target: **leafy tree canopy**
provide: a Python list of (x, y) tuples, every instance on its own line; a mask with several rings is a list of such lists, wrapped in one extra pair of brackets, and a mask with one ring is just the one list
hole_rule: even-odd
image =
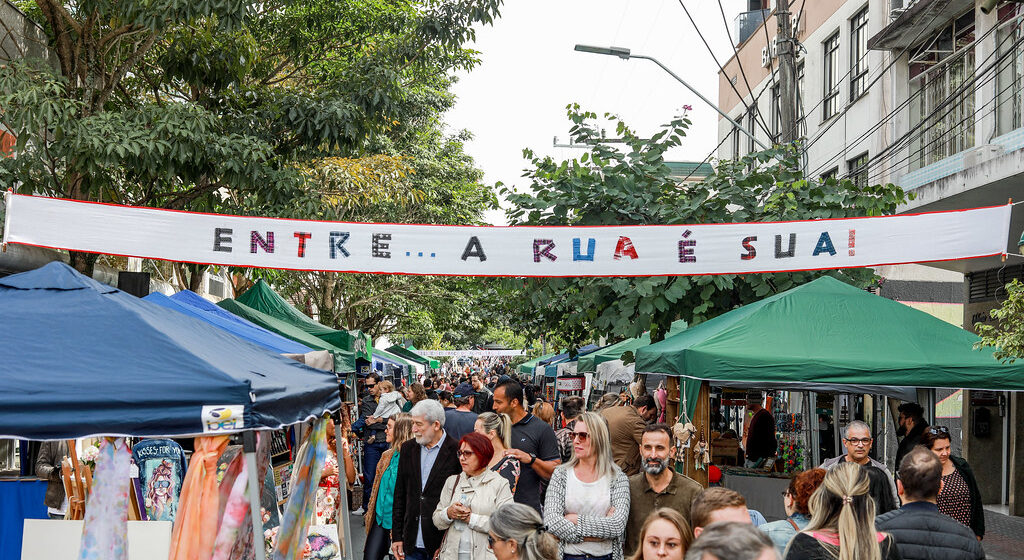
[(997, 320), (997, 325), (990, 325), (978, 322), (975, 326), (976, 332), (981, 336), (982, 340), (976, 344), (976, 348), (991, 347), (995, 349), (994, 358), (1007, 363), (1012, 363), (1019, 359), (1024, 358), (1024, 284), (1016, 279), (1005, 286), (1006, 298), (999, 307), (990, 312), (991, 317)]
[[(681, 144), (691, 121), (681, 116), (671, 121), (650, 138), (642, 138), (614, 115), (603, 116), (614, 122), (619, 143), (605, 142), (596, 123), (597, 115), (570, 104), (568, 108), (573, 143), (593, 145), (592, 150), (577, 159), (561, 161), (524, 151), (532, 166), (525, 175), (531, 182), (529, 192), (502, 191), (512, 207), (507, 213), (511, 223), (535, 225), (583, 225), (690, 224), (777, 221), (892, 214), (907, 196), (895, 185), (860, 186), (848, 180), (804, 178), (795, 149), (782, 147), (749, 154), (736, 161), (718, 161), (713, 174), (698, 183), (680, 182), (665, 163), (665, 152)], [(863, 268), (833, 271), (636, 278), (563, 278), (508, 280), (506, 286), (522, 303), (517, 323), (530, 333), (556, 333), (575, 346), (602, 335), (614, 340), (637, 336), (651, 329), (653, 341), (662, 339), (674, 320), (684, 319), (693, 325), (740, 306), (828, 274), (863, 287), (874, 281), (872, 272)]]

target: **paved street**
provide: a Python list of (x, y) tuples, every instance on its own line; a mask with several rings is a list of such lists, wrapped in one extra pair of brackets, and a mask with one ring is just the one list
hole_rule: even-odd
[(986, 526), (986, 535), (983, 541), (983, 547), (989, 560), (1007, 560), (1024, 558), (1024, 517), (1013, 517), (986, 510), (985, 514)]

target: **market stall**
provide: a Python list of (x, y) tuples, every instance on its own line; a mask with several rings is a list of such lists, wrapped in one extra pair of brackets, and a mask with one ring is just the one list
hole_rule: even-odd
[[(999, 390), (1024, 390), (1024, 363), (1002, 364), (993, 358), (991, 349), (974, 350), (978, 336), (903, 304), (874, 295), (830, 277), (825, 277), (729, 312), (655, 344), (637, 350), (636, 372), (668, 374), (669, 416), (691, 421), (699, 434), (710, 440), (711, 424), (711, 388), (774, 390), (777, 398), (788, 403), (786, 409), (774, 408), (777, 426), (784, 420), (779, 433), (786, 436), (802, 432), (807, 440), (795, 442), (805, 455), (815, 447), (815, 394), (862, 394), (916, 400), (916, 388), (965, 388)], [(706, 485), (707, 471), (689, 457), (684, 468)], [(801, 465), (812, 466), (811, 457), (804, 455)]]
[[(650, 333), (646, 332), (641, 336), (624, 340), (579, 357), (577, 369), (578, 374), (592, 374), (593, 379), (588, 388), (588, 393), (593, 392), (591, 398), (595, 400), (609, 390), (617, 391), (632, 381), (635, 375), (635, 368), (634, 363), (636, 350), (650, 344)], [(686, 329), (687, 323), (682, 320), (676, 320), (671, 326), (666, 338), (674, 335)], [(624, 362), (624, 358), (629, 358), (629, 363)]]
[(373, 349), (370, 337), (358, 330), (339, 330), (321, 324), (297, 309), (277, 293), (261, 278), (254, 285), (241, 295), (237, 295), (235, 299), (240, 303), (290, 324), (336, 347), (352, 353), (357, 361), (357, 371), (364, 374), (369, 372)]
[(231, 298), (219, 301), (216, 305), (223, 310), (286, 338), (316, 350), (325, 350), (330, 352), (334, 358), (334, 369), (338, 372), (356, 372), (356, 361), (354, 356), (351, 352), (335, 346), (300, 329), (291, 324), (251, 308)]
[[(334, 373), (305, 366), (192, 317), (144, 301), (83, 276), (62, 263), (51, 263), (37, 270), (0, 279), (0, 303), (6, 326), (5, 343), (19, 351), (9, 353), (0, 374), (4, 393), (0, 416), (0, 433), (5, 437), (35, 440), (71, 440), (76, 438), (108, 436), (187, 436), (209, 434), (255, 433), (313, 419), (340, 408), (339, 379)], [(98, 522), (92, 525), (88, 513), (108, 510), (91, 508), (94, 500), (116, 498), (118, 492), (101, 489), (100, 483), (123, 480), (102, 455), (96, 461), (96, 483), (86, 509), (86, 531), (95, 536), (110, 536), (118, 531), (118, 521), (93, 513)], [(258, 489), (254, 439), (246, 436), (245, 467), (239, 473), (240, 488)], [(110, 453), (119, 470), (126, 463), (122, 438), (104, 440), (100, 453)], [(258, 494), (249, 490), (247, 500), (254, 527), (261, 528)], [(17, 558), (21, 540), (5, 530), (15, 544), (3, 546), (4, 558)], [(7, 516), (17, 509), (4, 507), (0, 514), (4, 528), (12, 524)], [(75, 474), (79, 473), (77, 454), (71, 453)], [(262, 558), (262, 546), (257, 546), (257, 557)]]

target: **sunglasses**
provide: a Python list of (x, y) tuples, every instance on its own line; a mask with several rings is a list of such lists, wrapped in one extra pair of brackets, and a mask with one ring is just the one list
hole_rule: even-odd
[(157, 481), (152, 485), (156, 488), (169, 488), (170, 484), (170, 482), (165, 480), (160, 480), (162, 481)]
[(589, 437), (589, 433), (585, 432), (572, 432), (571, 437), (574, 442), (577, 438), (582, 442), (587, 441)]
[(944, 434), (947, 435), (950, 433), (948, 428), (944, 426), (933, 426), (929, 428), (929, 432), (934, 435)]
[(458, 451), (458, 456), (462, 458), (468, 458), (474, 455), (474, 452), (470, 450), (462, 450)]

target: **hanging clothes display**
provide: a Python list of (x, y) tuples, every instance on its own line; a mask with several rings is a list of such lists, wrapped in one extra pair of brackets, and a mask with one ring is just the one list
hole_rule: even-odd
[(96, 461), (96, 468), (86, 509), (83, 532), (79, 554), (79, 560), (124, 560), (128, 559), (127, 548), (127, 520), (130, 480), (131, 455), (123, 438), (104, 438), (100, 446), (99, 456)]
[(219, 490), (220, 520), (212, 556), (212, 560), (229, 560), (238, 538), (243, 521), (249, 517), (249, 503), (247, 493), (248, 472), (243, 453), (237, 452), (224, 470)]
[(217, 462), (229, 443), (229, 435), (195, 437), (195, 447), (184, 482), (180, 503), (172, 533), (169, 560), (210, 560), (219, 524), (218, 513), (220, 508), (217, 480)]
[(291, 482), (291, 493), (284, 509), (282, 521), (276, 540), (273, 556), (273, 560), (297, 560), (301, 558), (307, 543), (307, 533), (315, 511), (316, 493), (327, 454), (326, 429), (327, 424), (326, 419), (320, 419), (300, 448), (295, 460)]

